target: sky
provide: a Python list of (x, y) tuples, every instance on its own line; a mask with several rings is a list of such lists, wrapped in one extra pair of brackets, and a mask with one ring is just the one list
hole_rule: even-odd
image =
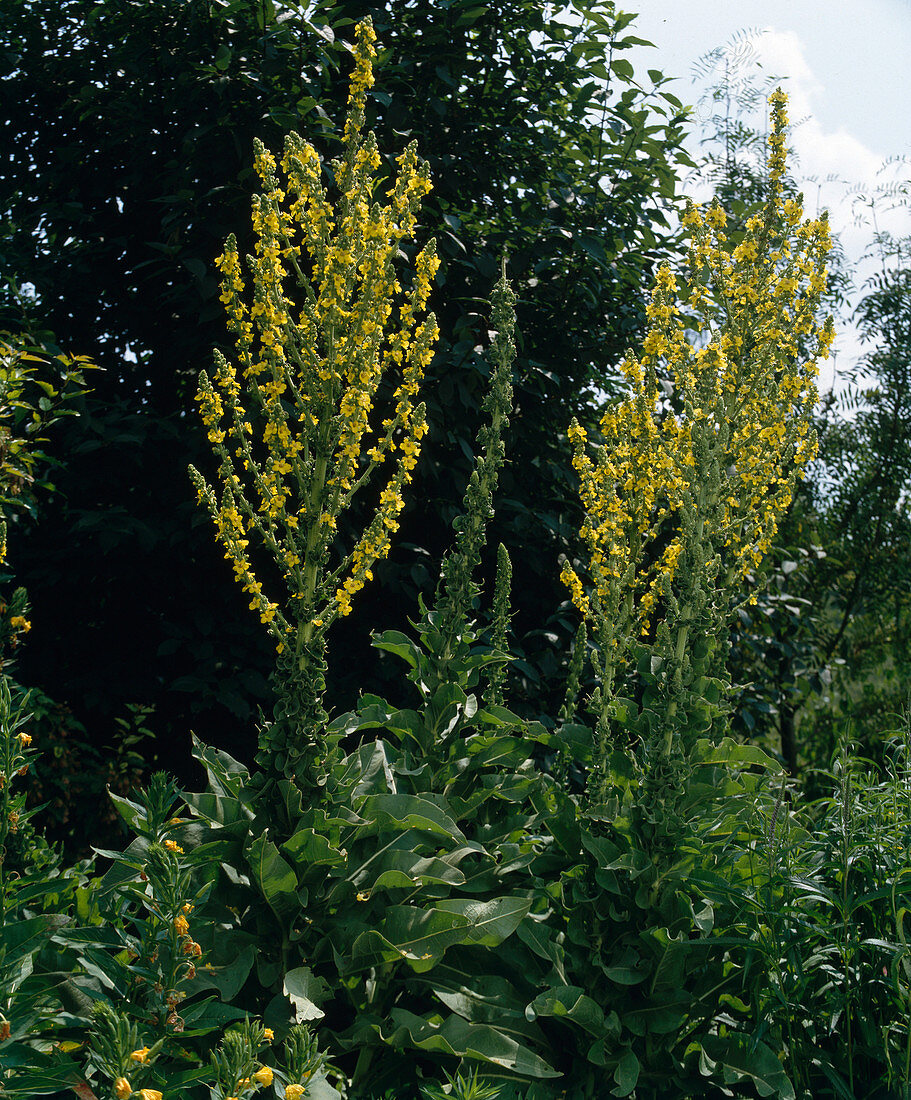
[[(752, 31), (759, 76), (779, 77), (790, 98), (789, 112), (794, 128), (790, 139), (799, 160), (795, 174), (805, 191), (808, 213), (816, 213), (817, 204), (826, 207), (859, 283), (876, 268), (861, 258), (870, 245), (873, 231), (866, 215), (858, 224), (859, 195), (870, 194), (879, 184), (911, 178), (911, 0), (716, 0), (621, 0), (617, 8), (640, 13), (627, 32), (653, 42), (656, 49), (640, 47), (627, 55), (637, 72), (652, 67), (677, 78), (669, 88), (685, 103), (695, 103), (706, 84), (693, 78), (694, 65), (703, 55), (745, 31)], [(851, 324), (842, 323), (834, 363), (825, 364), (820, 380), (821, 389), (832, 385), (835, 373), (850, 369), (863, 351)], [(911, 214), (907, 208), (890, 212), (882, 206), (877, 214), (879, 226), (898, 235), (911, 234)]]

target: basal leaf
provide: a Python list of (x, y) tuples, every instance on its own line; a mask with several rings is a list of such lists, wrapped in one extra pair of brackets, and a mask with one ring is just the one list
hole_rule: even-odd
[(471, 933), (469, 942), (489, 947), (497, 946), (510, 936), (515, 931), (531, 908), (531, 902), (528, 898), (502, 897), (486, 901), (480, 901), (472, 899), (450, 899), (438, 901), (435, 906), (438, 910), (461, 915), (469, 922)]

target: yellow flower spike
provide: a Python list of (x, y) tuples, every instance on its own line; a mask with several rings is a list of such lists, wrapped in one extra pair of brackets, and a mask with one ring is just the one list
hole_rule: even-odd
[[(324, 636), (336, 619), (350, 613), (352, 598), (373, 576), (376, 563), (388, 555), (403, 504), (402, 491), (414, 475), (427, 425), (417, 395), (439, 333), (433, 314), (424, 316), (439, 263), (432, 241), (417, 253), (410, 287), (398, 272), (400, 258), (416, 228), (421, 199), (430, 189), (429, 172), (412, 144), (396, 158), (398, 169), (383, 196), (378, 175), (382, 163), (373, 135), (364, 133), (366, 98), (373, 81), (376, 37), (369, 19), (357, 25), (342, 155), (325, 174), (317, 150), (297, 133), (288, 135), (280, 159), (257, 142), (254, 159), (263, 190), (252, 202), (254, 242), (245, 280), (235, 238), (230, 236), (217, 263), (222, 276), (221, 294), (236, 347), (233, 357), (216, 355), (212, 372), (201, 372), (197, 398), (200, 415), (217, 461), (222, 500), (198, 470), (189, 471), (200, 502), (208, 509), (219, 541), (241, 587), (275, 643), (290, 690), (300, 697), (293, 709), (317, 731), (323, 678), (309, 663), (321, 660)], [(348, 546), (339, 544), (340, 518), (371, 479), (380, 504), (375, 516)], [(277, 725), (261, 735), (261, 751), (298, 760), (307, 741)], [(280, 567), (261, 572), (253, 557), (261, 551)], [(339, 196), (332, 202), (325, 183), (334, 178)], [(282, 588), (276, 592), (262, 583), (268, 574)]]
[[(676, 281), (666, 266), (658, 270), (655, 289), (646, 311), (649, 324), (641, 358), (631, 354), (621, 366), (630, 391), (623, 401), (606, 411), (600, 424), (604, 444), (590, 453), (585, 432), (573, 423), (568, 432), (586, 517), (580, 533), (589, 555), (589, 589), (567, 563), (562, 574), (575, 606), (599, 627), (607, 696), (613, 667), (624, 659), (616, 641), (649, 631), (679, 573), (716, 554), (727, 584), (735, 585), (762, 559), (790, 502), (795, 477), (816, 454), (809, 418), (816, 399), (817, 360), (827, 354), (833, 338), (831, 319), (817, 326), (816, 315), (826, 283), (825, 262), (830, 243), (826, 218), (801, 223), (802, 203), (782, 196), (786, 159), (786, 97), (778, 91), (771, 98), (772, 121), (768, 161), (769, 197), (763, 212), (748, 219), (742, 241), (729, 251), (725, 241), (726, 213), (714, 202), (706, 211), (689, 202), (681, 220), (691, 236), (686, 291), (678, 309)], [(658, 366), (672, 380), (675, 416), (657, 380)], [(691, 346), (686, 332), (702, 327), (705, 339)]]

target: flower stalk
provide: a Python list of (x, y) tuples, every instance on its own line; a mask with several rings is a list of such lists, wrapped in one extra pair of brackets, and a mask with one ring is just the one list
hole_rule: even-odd
[(569, 430), (585, 513), (581, 534), (587, 550), (588, 584), (568, 562), (562, 575), (580, 612), (592, 628), (600, 681), (597, 757), (604, 758), (616, 722), (615, 681), (645, 656), (661, 700), (663, 757), (668, 757), (693, 705), (698, 706), (706, 677), (717, 670), (725, 627), (741, 584), (761, 562), (790, 503), (795, 480), (817, 453), (811, 422), (819, 359), (826, 357), (833, 338), (832, 318), (819, 325), (817, 315), (826, 283), (826, 257), (831, 245), (826, 217), (804, 221), (801, 200), (784, 199), (786, 98), (779, 90), (770, 97), (769, 194), (763, 208), (748, 220), (741, 240), (728, 240), (726, 214), (715, 201), (706, 211), (690, 202), (682, 220), (691, 237), (685, 280), (662, 265), (647, 312), (649, 327), (640, 354), (630, 353), (621, 367), (630, 389), (626, 398), (601, 417), (601, 442), (592, 450), (585, 430), (574, 421)]
[[(199, 500), (208, 508), (225, 555), (276, 645), (275, 683), (278, 695), (273, 721), (261, 729), (257, 761), (269, 776), (307, 786), (317, 782), (325, 764), (325, 634), (336, 620), (350, 613), (354, 596), (372, 579), (374, 566), (388, 554), (427, 427), (425, 408), (416, 398), (439, 332), (433, 313), (424, 313), (439, 263), (433, 240), (417, 253), (410, 288), (400, 285), (396, 258), (414, 237), (421, 201), (430, 189), (428, 169), (411, 143), (396, 160), (398, 173), (379, 202), (381, 159), (372, 133), (363, 133), (367, 90), (372, 86), (376, 37), (369, 19), (358, 25), (341, 156), (329, 165), (339, 201), (329, 202), (324, 166), (314, 147), (295, 133), (288, 134), (280, 163), (258, 142), (254, 164), (264, 189), (253, 201), (254, 254), (247, 257), (245, 278), (235, 238), (230, 236), (218, 261), (229, 328), (236, 340), (233, 361), (216, 351), (213, 376), (201, 372), (197, 401), (218, 465), (219, 492), (194, 468), (189, 469)], [(381, 467), (388, 471), (372, 518), (352, 545), (342, 545), (337, 523), (359, 492), (378, 481)], [(252, 559), (257, 544), (273, 564), (262, 571)], [(266, 582), (270, 568), (281, 580)]]

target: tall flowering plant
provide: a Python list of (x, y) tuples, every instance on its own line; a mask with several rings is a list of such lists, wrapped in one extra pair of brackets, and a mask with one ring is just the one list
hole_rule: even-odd
[(805, 221), (800, 199), (785, 199), (787, 101), (780, 89), (771, 96), (768, 199), (736, 238), (729, 239), (726, 215), (716, 201), (706, 211), (690, 202), (682, 219), (691, 239), (686, 276), (679, 280), (667, 266), (660, 268), (647, 314), (650, 325), (639, 355), (630, 354), (621, 368), (629, 386), (629, 396), (602, 416), (600, 444), (590, 450), (585, 430), (574, 421), (569, 430), (585, 513), (581, 534), (588, 553), (588, 585), (568, 562), (562, 570), (574, 602), (593, 629), (601, 688), (597, 700), (599, 748), (595, 764), (607, 749), (618, 714), (614, 681), (647, 639), (648, 668), (662, 696), (664, 751), (670, 752), (675, 717), (682, 718), (687, 695), (703, 686), (700, 674), (717, 665), (719, 642), (740, 584), (761, 561), (791, 500), (795, 479), (817, 453), (809, 419), (817, 398), (818, 361), (827, 355), (833, 338), (832, 321), (817, 324), (830, 241), (826, 217)]
[[(428, 169), (411, 144), (397, 159), (398, 173), (379, 202), (381, 161), (373, 134), (364, 132), (366, 91), (372, 86), (376, 36), (369, 20), (358, 24), (341, 156), (328, 166), (339, 196), (335, 206), (329, 201), (324, 168), (314, 147), (295, 133), (288, 135), (280, 163), (259, 143), (254, 164), (265, 190), (253, 200), (254, 255), (247, 257), (245, 278), (233, 235), (218, 260), (229, 327), (237, 343), (233, 362), (216, 351), (213, 376), (202, 371), (197, 400), (218, 464), (219, 493), (196, 469), (189, 470), (200, 500), (208, 508), (227, 559), (276, 644), (278, 701), (274, 723), (261, 730), (258, 762), (273, 775), (301, 780), (319, 766), (322, 748), (325, 636), (332, 623), (350, 612), (353, 597), (372, 577), (375, 563), (387, 556), (427, 426), (424, 405), (416, 400), (423, 373), (432, 357), (438, 329), (433, 313), (423, 314), (438, 265), (433, 240), (417, 253), (410, 287), (401, 286), (394, 261), (403, 245), (414, 237), (421, 200), (430, 188)], [(381, 465), (390, 471), (379, 489), (377, 510), (353, 545), (341, 546), (336, 523), (358, 492), (376, 481)], [(254, 563), (251, 543), (261, 546), (277, 567), (280, 581), (270, 590)], [(383, 387), (385, 415), (375, 411)]]

